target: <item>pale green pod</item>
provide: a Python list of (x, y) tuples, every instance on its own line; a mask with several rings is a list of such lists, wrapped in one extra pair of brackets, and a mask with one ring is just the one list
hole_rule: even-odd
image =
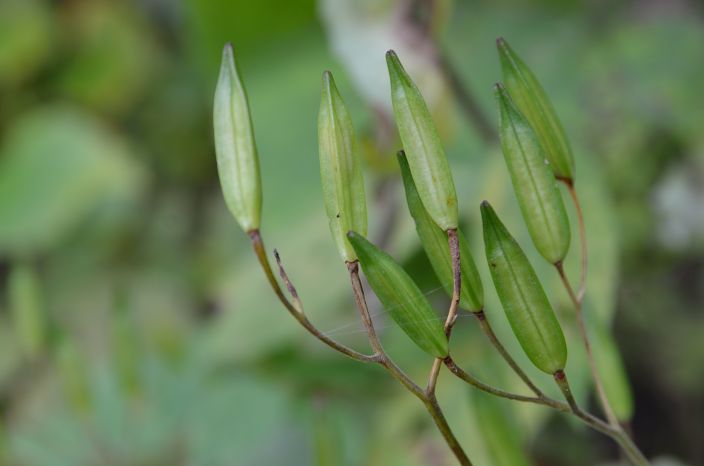
[(243, 230), (247, 232), (258, 229), (260, 225), (262, 194), (258, 157), (250, 115), (247, 96), (239, 76), (233, 53), (232, 46), (228, 42), (223, 49), (222, 62), (214, 100), (214, 134), (217, 165), (221, 186), (227, 206)]
[(571, 240), (569, 222), (562, 198), (553, 174), (550, 170), (542, 148), (530, 124), (515, 106), (502, 84), (496, 84), (495, 92), (500, 112), (500, 135), (503, 154), (523, 217), (534, 244), (542, 256), (552, 264), (560, 263), (567, 254)]
[(572, 183), (575, 176), (575, 166), (571, 148), (566, 134), (553, 106), (546, 93), (534, 74), (503, 38), (498, 38), (497, 44), (503, 75), (504, 82), (511, 96), (519, 109), (526, 117), (536, 132), (550, 163), (550, 167), (556, 177)]
[(551, 305), (535, 272), (521, 248), (500, 220), (488, 202), (484, 201), (481, 206), (484, 239), (487, 259), (495, 288), (511, 327), (525, 353), (535, 366), (546, 373), (553, 374), (566, 366), (567, 350), (564, 335)]
[(387, 51), (386, 58), (391, 87), (391, 95), (395, 117), (403, 147), (406, 153), (411, 172), (421, 199), (428, 213), (438, 226), (445, 231), (458, 227), (458, 216), (457, 195), (447, 159), (436, 128), (423, 97), (403, 67), (394, 51)]
[(353, 230), (363, 235), (367, 234), (367, 215), (362, 167), (352, 122), (344, 103), (338, 91), (331, 73), (327, 71), (323, 74), (321, 102), (318, 117), (318, 133), (320, 172), (325, 207), (332, 235), (342, 259), (348, 262), (356, 260), (356, 253), (347, 240), (346, 232)]
[(359, 258), (359, 261), (371, 287), (384, 307), (388, 311), (392, 318), (411, 339), (418, 346), (430, 355), (443, 358), (448, 355), (448, 342), (441, 320), (416, 284), (400, 265), (396, 263), (391, 256), (379, 249), (365, 238), (355, 232), (351, 231), (347, 235)]
[(592, 312), (585, 313), (588, 332), (591, 338), (591, 345), (596, 365), (600, 374), (604, 390), (615, 415), (620, 421), (627, 422), (633, 417), (634, 405), (632, 391), (619, 349), (607, 326), (600, 321), (598, 315)]
[(46, 344), (47, 333), (46, 324), (46, 317), (42, 295), (41, 286), (35, 270), (27, 264), (21, 264), (13, 267), (8, 280), (8, 287), (9, 303), (14, 331), (22, 352), (25, 356), (31, 359), (40, 355)]
[[(422, 204), (408, 165), (405, 155), (402, 150), (398, 155), (398, 159), (401, 170), (408, 208), (410, 213), (414, 220), (419, 238), (434, 271), (446, 292), (451, 296), (453, 292), (453, 272), (447, 233), (442, 230), (432, 219)], [(460, 307), (471, 312), (477, 312), (483, 309), (484, 299), (481, 279), (463, 233), (458, 230), (460, 257), (461, 280), (460, 297)]]

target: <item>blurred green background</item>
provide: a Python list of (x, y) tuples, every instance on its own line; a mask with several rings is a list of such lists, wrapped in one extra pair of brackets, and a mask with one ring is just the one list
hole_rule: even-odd
[[(331, 69), (351, 110), (365, 151), (372, 237), (406, 265), (440, 310), (448, 303), (419, 248), (391, 156), (398, 147), (389, 108), (384, 51), (395, 48), (428, 99), (446, 142), (460, 196), (460, 207), (488, 295), (487, 314), (520, 363), (531, 370), (509, 330), (487, 276), (477, 224), (479, 201), (489, 198), (534, 261), (572, 341), (567, 369), (579, 398), (594, 407), (583, 353), (577, 341), (568, 300), (555, 274), (538, 259), (522, 224), (500, 153), (489, 132), (462, 112), (438, 57), (450, 62), (492, 129), (497, 117), (490, 86), (501, 77), (493, 40), (502, 34), (529, 63), (550, 94), (576, 151), (578, 191), (584, 200), (591, 260), (587, 304), (613, 398), (645, 453), (667, 464), (704, 464), (704, 18), (704, 7), (694, 0), (596, 1), (305, 0), (299, 1), (195, 0), (0, 0), (0, 459), (7, 465), (454, 465), (422, 406), (379, 368), (348, 361), (307, 335), (273, 298), (249, 248), (248, 240), (228, 213), (219, 190), (212, 144), (211, 107), (222, 45), (231, 40), (250, 99), (264, 182), (263, 235), (268, 246), (278, 248), (312, 319), (321, 330), (359, 349), (367, 349), (351, 298), (346, 273), (330, 240), (319, 187), (316, 126), (321, 71)], [(619, 454), (610, 440), (544, 410), (487, 398), (443, 373), (438, 397), (462, 443), (478, 465), (579, 465), (617, 463)], [(453, 338), (454, 359), (489, 382), (517, 390), (524, 389), (496, 358), (471, 318), (463, 316)], [(431, 362), (372, 304), (377, 325), (391, 356), (422, 381)], [(568, 272), (577, 279), (577, 239), (567, 261)], [(542, 387), (551, 388), (549, 377), (532, 371)]]

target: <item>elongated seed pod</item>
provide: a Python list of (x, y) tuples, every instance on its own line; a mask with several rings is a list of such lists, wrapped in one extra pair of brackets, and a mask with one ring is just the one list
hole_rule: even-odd
[(614, 413), (619, 420), (625, 422), (630, 420), (633, 414), (634, 406), (632, 391), (620, 352), (607, 326), (601, 322), (595, 313), (585, 313), (587, 326), (592, 342), (592, 349), (596, 365), (600, 374), (605, 393)]
[(434, 123), (423, 97), (401, 64), (395, 52), (387, 51), (386, 58), (391, 86), (392, 103), (401, 140), (407, 156), (410, 169), (420, 197), (428, 213), (438, 226), (445, 231), (458, 226), (458, 216), (457, 197), (449, 166)]
[[(453, 272), (447, 233), (442, 230), (431, 218), (422, 203), (412, 177), (404, 152), (400, 151), (397, 156), (400, 165), (409, 211), (414, 220), (418, 236), (435, 273), (448, 295), (452, 296), (453, 290)], [(479, 274), (465, 238), (462, 232), (458, 230), (460, 254), (461, 283), (460, 296), (460, 307), (471, 312), (477, 312), (483, 309), (483, 288)]]
[(441, 321), (424, 295), (412, 279), (394, 259), (371, 243), (366, 238), (352, 231), (347, 235), (358, 256), (359, 261), (370, 285), (384, 307), (390, 314), (393, 319), (416, 345), (432, 356), (445, 358), (448, 354), (448, 341)]
[(346, 233), (351, 230), (356, 231), (363, 235), (367, 233), (367, 216), (363, 175), (352, 123), (344, 103), (338, 91), (331, 73), (327, 71), (323, 74), (321, 102), (318, 118), (318, 134), (320, 171), (325, 207), (332, 235), (342, 259), (348, 262), (356, 260), (356, 253), (347, 240)]
[(528, 358), (542, 371), (552, 374), (566, 366), (567, 348), (561, 327), (535, 272), (521, 248), (502, 223), (488, 202), (484, 201), (481, 205), (483, 231), (487, 260), (496, 290), (512, 329)]
[(573, 183), (575, 175), (575, 167), (571, 147), (562, 125), (549, 98), (534, 74), (503, 38), (498, 38), (497, 44), (503, 75), (504, 83), (517, 106), (526, 117), (536, 132), (546, 154), (555, 177)]
[(525, 222), (534, 244), (542, 256), (552, 264), (562, 261), (568, 252), (570, 241), (570, 227), (564, 204), (555, 179), (546, 162), (544, 152), (530, 124), (515, 106), (502, 84), (496, 84), (495, 92), (500, 112), (500, 134), (502, 149), (515, 193)]
[(214, 135), (217, 164), (221, 186), (227, 206), (241, 227), (247, 232), (258, 229), (260, 225), (262, 194), (258, 158), (249, 110), (247, 96), (238, 73), (231, 44), (226, 44), (223, 50), (222, 61), (219, 78), (216, 88), (214, 102)]

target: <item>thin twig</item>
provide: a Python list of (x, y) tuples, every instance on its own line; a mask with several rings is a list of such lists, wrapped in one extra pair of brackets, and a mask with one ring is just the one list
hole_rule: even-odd
[[(450, 306), (444, 326), (444, 331), (449, 343), (453, 326), (457, 318), (457, 313), (459, 309), (459, 304), (461, 289), (461, 262), (457, 229), (448, 229), (447, 233), (453, 273), (453, 292)], [(436, 358), (433, 363), (428, 379), (426, 390), (426, 394), (434, 394), (440, 369), (442, 365), (442, 358)]]
[(481, 329), (490, 341), (491, 343), (513, 370), (534, 393), (539, 397), (544, 396), (543, 392), (536, 386), (530, 378), (510, 355), (503, 345), (498, 339), (491, 326), (483, 310), (473, 313), (479, 323)]
[(577, 216), (581, 249), (581, 273), (579, 287), (576, 294), (577, 300), (581, 305), (586, 291), (586, 284), (588, 268), (588, 250), (585, 227), (585, 223), (581, 204), (575, 189), (573, 181), (569, 180), (561, 179), (566, 186), (574, 205), (575, 211)]
[(495, 396), (515, 401), (543, 405), (561, 412), (571, 414), (575, 416), (588, 426), (601, 433), (610, 437), (620, 445), (633, 464), (640, 466), (648, 466), (649, 464), (647, 460), (632, 441), (619, 426), (614, 426), (582, 410), (575, 402), (563, 371), (561, 377), (554, 377), (569, 403), (564, 403), (544, 395), (535, 397), (516, 394), (492, 387), (480, 381), (457, 366), (450, 356), (442, 360), (450, 371), (460, 379), (478, 389)]
[(266, 254), (262, 239), (259, 230), (253, 230), (248, 233), (251, 239), (253, 248), (263, 270), (273, 290), (283, 305), (298, 322), (315, 337), (333, 349), (353, 359), (364, 362), (377, 362), (378, 358), (376, 355), (366, 355), (358, 352), (330, 338), (322, 333), (310, 322), (305, 314), (300, 300), (283, 267), (277, 253), (277, 261), (279, 261), (279, 269), (280, 273), (290, 290), (295, 304), (293, 304), (287, 299), (275, 277)]
[(611, 407), (605, 392), (602, 379), (598, 371), (593, 354), (587, 332), (582, 309), (582, 304), (578, 299), (573, 290), (566, 276), (562, 263), (558, 262), (555, 266), (575, 308), (576, 318), (580, 335), (584, 346), (600, 404), (610, 424), (614, 426), (620, 425)]
[(458, 461), (463, 466), (473, 465), (452, 431), (434, 394), (422, 389), (409, 378), (402, 369), (397, 366), (385, 352), (373, 326), (359, 274), (358, 262), (347, 262), (347, 266), (350, 276), (354, 297), (369, 338), (370, 344), (379, 357), (377, 362), (385, 368), (395, 378), (414, 395), (421, 400), (441, 433), (446, 442)]

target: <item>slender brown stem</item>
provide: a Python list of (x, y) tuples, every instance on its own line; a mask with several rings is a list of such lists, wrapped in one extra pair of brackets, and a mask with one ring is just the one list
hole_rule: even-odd
[(422, 389), (409, 378), (386, 354), (374, 328), (369, 312), (359, 274), (358, 262), (347, 263), (356, 303), (369, 338), (370, 344), (380, 358), (376, 361), (423, 403), (449, 447), (460, 464), (464, 466), (472, 466), (471, 462), (459, 443), (448, 423), (438, 403), (434, 393)]
[(253, 230), (248, 233), (251, 239), (253, 248), (263, 270), (272, 288), (279, 299), (284, 306), (295, 319), (310, 333), (322, 342), (337, 351), (353, 359), (364, 362), (378, 362), (378, 355), (366, 355), (358, 352), (328, 337), (318, 330), (308, 319), (304, 312), (301, 302), (295, 289), (288, 277), (280, 261), (278, 254), (276, 256), (279, 267), (279, 271), (291, 294), (293, 303), (287, 299), (274, 275), (273, 271), (268, 260), (259, 230)]
[(359, 275), (359, 261), (346, 262), (353, 291), (354, 298), (363, 324), (368, 335), (370, 345), (377, 355), (385, 354), (383, 347), (377, 335), (368, 309), (362, 284)]
[(568, 402), (573, 414), (590, 426), (603, 433), (609, 436), (618, 443), (622, 450), (633, 464), (637, 466), (648, 466), (649, 462), (627, 434), (619, 424), (606, 423), (598, 419), (583, 411), (577, 404), (574, 398), (564, 371), (560, 370), (554, 374), (554, 379)]
[(433, 419), (439, 431), (440, 431), (449, 447), (453, 452), (460, 465), (465, 466), (471, 466), (472, 464), (470, 460), (464, 451), (451, 429), (440, 407), (434, 394), (426, 397), (425, 406)]
[(566, 186), (574, 205), (578, 221), (581, 250), (581, 273), (579, 287), (576, 296), (578, 302), (582, 303), (586, 290), (586, 284), (588, 268), (588, 250), (583, 212), (578, 196), (575, 189), (574, 184), (571, 180), (562, 180)]
[(490, 121), (477, 101), (469, 90), (463, 83), (461, 78), (453, 65), (443, 51), (438, 51), (438, 63), (464, 114), (477, 130), (482, 138), (487, 143), (494, 143), (498, 141), (498, 135)]
[(474, 314), (478, 321), (481, 329), (495, 348), (512, 369), (535, 394), (539, 397), (544, 395), (542, 391), (537, 387), (523, 370), (511, 356), (496, 336), (483, 310), (479, 311), (474, 313)]
[(614, 426), (620, 425), (610, 405), (603, 386), (603, 382), (597, 368), (586, 329), (582, 308), (582, 304), (574, 292), (566, 276), (562, 263), (558, 262), (555, 266), (575, 308), (576, 318), (580, 335), (584, 346), (600, 404), (610, 424)]
[(580, 409), (575, 401), (563, 370), (558, 372), (562, 375), (555, 375), (555, 379), (568, 402), (564, 403), (544, 395), (535, 397), (521, 395), (505, 391), (488, 385), (480, 381), (457, 366), (450, 356), (443, 361), (450, 371), (459, 378), (478, 389), (498, 397), (509, 399), (514, 401), (531, 403), (546, 406), (561, 412), (574, 415), (586, 425), (601, 433), (610, 437), (619, 444), (632, 463), (638, 466), (649, 466), (648, 461), (633, 442), (619, 426), (613, 426), (602, 420)]
[[(450, 306), (444, 326), (444, 330), (449, 343), (451, 335), (452, 329), (457, 318), (457, 314), (459, 309), (459, 304), (461, 288), (461, 262), (459, 247), (459, 238), (456, 229), (448, 229), (447, 233), (453, 272), (453, 292)], [(440, 369), (442, 365), (442, 358), (436, 358), (431, 368), (426, 389), (426, 393), (430, 394), (434, 393)]]
[(445, 366), (456, 376), (462, 380), (480, 390), (499, 397), (513, 400), (538, 404), (545, 404), (544, 399), (537, 397), (521, 395), (509, 392), (503, 390), (489, 385), (479, 380), (459, 367), (452, 358), (449, 356), (442, 360)]

